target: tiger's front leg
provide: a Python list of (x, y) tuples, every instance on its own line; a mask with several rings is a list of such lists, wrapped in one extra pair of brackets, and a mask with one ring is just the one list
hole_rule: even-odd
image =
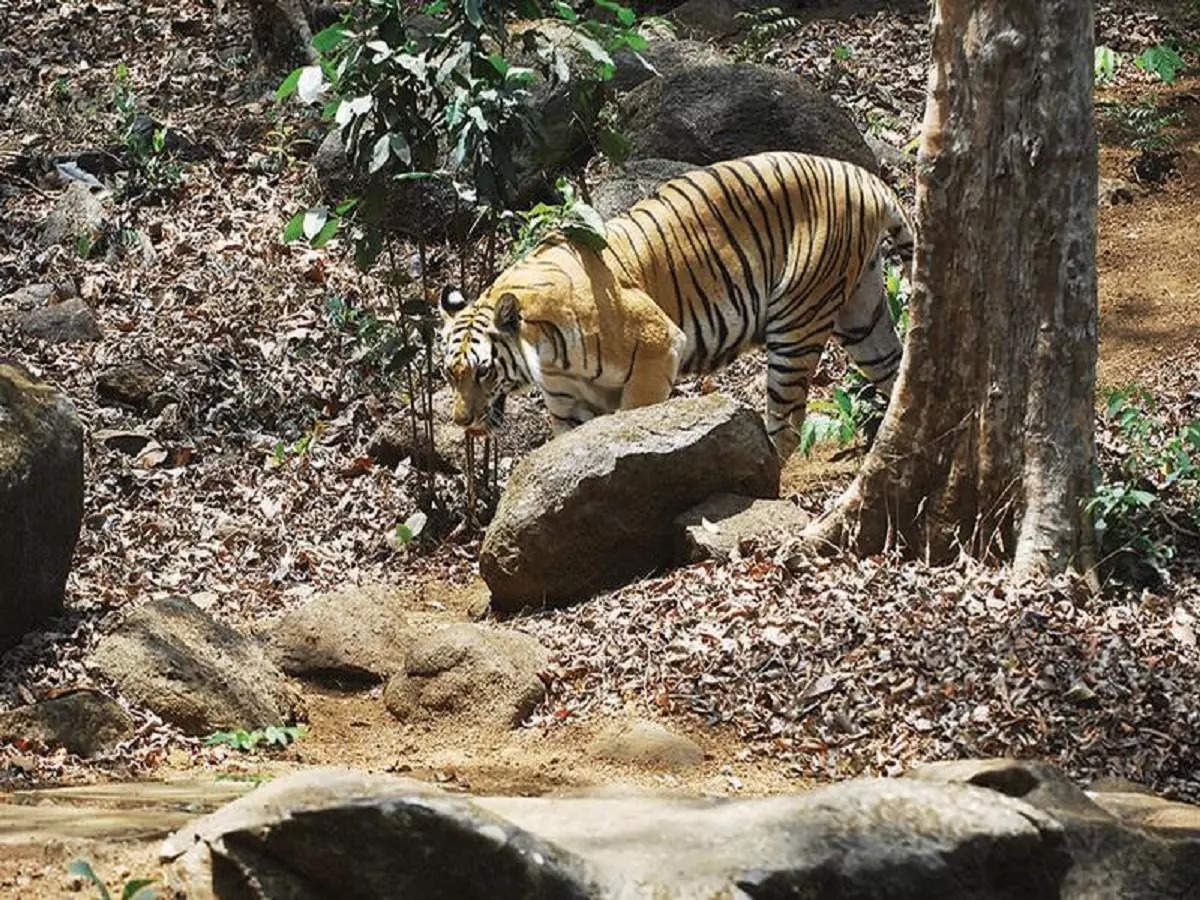
[(589, 405), (569, 392), (542, 386), (542, 394), (550, 419), (552, 434), (557, 436), (595, 417), (598, 413)]

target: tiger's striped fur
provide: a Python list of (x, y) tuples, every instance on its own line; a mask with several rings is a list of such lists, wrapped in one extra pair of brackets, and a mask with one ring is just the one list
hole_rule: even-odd
[(810, 378), (829, 337), (836, 334), (861, 370), (882, 390), (889, 393), (902, 353), (887, 311), (880, 260), (882, 236), (889, 235), (900, 250), (912, 247), (912, 231), (907, 216), (890, 188), (876, 176), (848, 162), (788, 152), (772, 152), (715, 164), (664, 183), (656, 193), (606, 223), (606, 248), (599, 253), (555, 236), (501, 274), (476, 302), (466, 305), (456, 293), (443, 296), (446, 375), (455, 389), (454, 421), (476, 431), (492, 429), (501, 421), (504, 395), (530, 385), (541, 390), (557, 432), (607, 412), (666, 400), (679, 374), (709, 372), (723, 366), (751, 346), (765, 345), (768, 356), (766, 425), (778, 451), (785, 459), (794, 449), (804, 416)]

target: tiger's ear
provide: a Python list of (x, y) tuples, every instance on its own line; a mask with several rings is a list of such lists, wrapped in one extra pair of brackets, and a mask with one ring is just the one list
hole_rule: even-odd
[(512, 292), (505, 292), (496, 302), (494, 316), (494, 325), (501, 332), (512, 335), (516, 335), (520, 327), (521, 315), (517, 297)]
[(440, 305), (444, 318), (449, 319), (453, 317), (468, 305), (467, 301), (459, 289), (447, 285), (443, 288), (441, 298)]

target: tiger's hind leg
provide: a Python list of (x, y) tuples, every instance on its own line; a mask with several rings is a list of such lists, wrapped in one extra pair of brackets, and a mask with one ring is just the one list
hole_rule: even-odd
[(838, 312), (834, 332), (858, 368), (883, 394), (889, 396), (901, 361), (902, 345), (894, 329), (887, 307), (887, 299), (880, 269), (881, 255), (878, 251), (864, 271), (854, 291)]
[(795, 450), (799, 442), (799, 432), (804, 422), (810, 381), (832, 329), (832, 323), (827, 321), (801, 332), (772, 333), (769, 328), (766, 341), (768, 362), (767, 381), (766, 429), (781, 460), (786, 461)]

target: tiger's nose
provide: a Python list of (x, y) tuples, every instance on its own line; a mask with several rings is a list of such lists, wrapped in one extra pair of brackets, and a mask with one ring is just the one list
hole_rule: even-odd
[(456, 405), (452, 414), (453, 422), (457, 425), (464, 427), (472, 423), (474, 417), (469, 410), (462, 405)]

